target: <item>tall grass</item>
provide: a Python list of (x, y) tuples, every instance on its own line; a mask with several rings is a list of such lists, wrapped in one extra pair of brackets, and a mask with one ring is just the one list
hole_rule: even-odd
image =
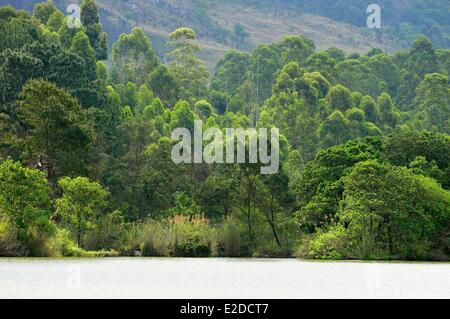
[(177, 215), (177, 216), (166, 218), (158, 221), (150, 220), (135, 226), (133, 231), (134, 235), (128, 249), (132, 248), (141, 250), (143, 256), (163, 256), (186, 257), (204, 257), (217, 256), (218, 249), (217, 232), (210, 224), (209, 220), (205, 217), (200, 215), (196, 216), (185, 216)]
[(17, 241), (17, 234), (15, 230), (12, 226), (7, 220), (0, 217), (0, 257), (12, 257), (21, 255), (20, 247)]

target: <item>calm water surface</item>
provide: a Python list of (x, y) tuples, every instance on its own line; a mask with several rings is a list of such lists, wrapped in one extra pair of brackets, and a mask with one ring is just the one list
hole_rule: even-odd
[(225, 298), (412, 298), (450, 298), (450, 263), (377, 263), (355, 262), (320, 262), (282, 259), (278, 260), (256, 259), (189, 259), (119, 258), (97, 259), (0, 259), (0, 298)]

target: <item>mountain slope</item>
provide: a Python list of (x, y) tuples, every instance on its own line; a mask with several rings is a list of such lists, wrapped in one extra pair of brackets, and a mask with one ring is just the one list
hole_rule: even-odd
[[(210, 68), (222, 56), (224, 52), (232, 48), (248, 50), (261, 43), (270, 43), (276, 41), (285, 34), (302, 34), (312, 39), (320, 49), (333, 46), (341, 48), (348, 52), (363, 52), (372, 47), (376, 46), (391, 51), (398, 49), (400, 45), (385, 38), (381, 43), (376, 41), (375, 34), (351, 25), (301, 11), (297, 9), (293, 10), (289, 5), (281, 4), (277, 7), (267, 4), (261, 5), (249, 3), (242, 1), (157, 0), (142, 0), (126, 1), (96, 0), (101, 12), (102, 22), (105, 30), (109, 33), (111, 42), (116, 40), (120, 33), (127, 32), (134, 26), (141, 26), (151, 37), (158, 54), (162, 57), (165, 52), (164, 44), (169, 33), (179, 26), (187, 26), (192, 28), (196, 31), (203, 50), (202, 56), (207, 62)], [(10, 4), (17, 8), (32, 10), (33, 5), (41, 1), (5, 0), (0, 0), (0, 5)], [(73, 3), (73, 0), (55, 0), (54, 2), (64, 13), (68, 4)], [(241, 40), (236, 34), (236, 26), (241, 26), (248, 36)]]
[[(202, 57), (211, 68), (225, 52), (231, 48), (249, 50), (262, 43), (272, 43), (287, 34), (301, 34), (314, 41), (319, 49), (338, 47), (347, 52), (365, 52), (373, 46), (392, 52), (406, 46), (406, 41), (401, 39), (392, 26), (396, 17), (395, 13), (402, 12), (399, 4), (389, 7), (391, 0), (380, 1), (383, 8), (390, 8), (394, 11), (386, 14), (386, 21), (390, 22), (386, 31), (375, 31), (363, 26), (367, 15), (365, 1), (356, 1), (304, 0), (300, 1), (284, 0), (271, 1), (263, 0), (113, 0), (96, 0), (101, 12), (103, 27), (109, 34), (111, 42), (115, 41), (121, 33), (128, 32), (133, 26), (140, 26), (149, 34), (160, 57), (164, 56), (166, 49), (164, 45), (168, 34), (179, 26), (186, 26), (194, 29), (203, 48)], [(10, 4), (16, 7), (31, 10), (34, 4), (41, 1), (7, 0), (0, 0), (0, 5)], [(436, 12), (440, 7), (445, 14), (448, 6), (436, 0), (427, 1), (435, 4), (427, 12)], [(54, 0), (55, 4), (64, 12), (67, 6), (75, 0)], [(405, 12), (401, 17), (406, 21), (411, 21)], [(441, 23), (446, 27), (449, 23), (445, 21)]]

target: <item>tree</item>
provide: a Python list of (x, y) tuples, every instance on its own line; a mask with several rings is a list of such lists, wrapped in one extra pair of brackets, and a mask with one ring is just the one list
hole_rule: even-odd
[(3, 20), (8, 21), (17, 16), (16, 11), (14, 7), (10, 5), (6, 5), (8, 6), (4, 6), (0, 7), (0, 20)]
[(446, 221), (450, 216), (450, 193), (444, 190), (433, 180), (423, 176), (415, 175), (406, 168), (398, 168), (373, 160), (356, 164), (352, 170), (343, 180), (345, 189), (341, 203), (340, 220), (346, 227), (356, 242), (356, 258), (372, 258), (386, 254), (401, 259), (422, 259), (430, 258), (430, 250), (441, 232), (449, 227)]
[(213, 80), (211, 86), (214, 90), (222, 92), (226, 92), (231, 95), (235, 95), (240, 86), (244, 83), (247, 69), (248, 70), (250, 62), (250, 55), (246, 53), (235, 50), (230, 50), (220, 59), (216, 67), (216, 72)]
[(333, 87), (332, 87), (329, 92), (327, 97), (329, 105), (332, 110), (336, 110), (345, 111), (353, 106), (353, 101), (351, 93), (347, 88), (341, 85), (337, 85)]
[(112, 77), (117, 84), (124, 84), (128, 82), (133, 82), (138, 86), (144, 84), (145, 80), (148, 76), (159, 64), (157, 57), (153, 49), (151, 42), (142, 29), (138, 28), (134, 28), (130, 34), (121, 34), (118, 41), (113, 46), (112, 54), (113, 62)]
[(59, 10), (55, 10), (48, 20), (47, 25), (50, 31), (55, 32), (56, 32), (60, 29), (62, 25), (65, 21), (65, 18), (63, 14)]
[(339, 110), (335, 110), (322, 124), (319, 133), (321, 141), (324, 146), (331, 146), (340, 144), (345, 142), (349, 140), (351, 136), (348, 128), (348, 124), (346, 119), (344, 115)]
[(425, 75), (425, 79), (420, 83), (416, 90), (416, 97), (414, 101), (417, 106), (418, 106), (419, 110), (425, 113), (425, 128), (430, 130), (439, 131), (447, 133), (450, 133), (450, 89), (448, 77), (438, 73), (434, 73)]
[(85, 69), (87, 76), (90, 81), (93, 81), (97, 79), (96, 68), (96, 62), (95, 53), (90, 44), (88, 36), (82, 31), (79, 31), (72, 40), (71, 51), (81, 57), (84, 61), (85, 65)]
[(36, 255), (38, 247), (33, 247), (33, 241), (39, 239), (40, 236), (47, 236), (51, 235), (53, 228), (49, 219), (52, 214), (51, 207), (50, 188), (44, 176), (40, 171), (23, 167), (17, 161), (16, 163), (9, 159), (0, 164), (0, 218), (5, 217), (10, 221), (17, 231), (17, 241), (22, 245), (24, 249), (29, 250), (26, 254)]
[(202, 61), (198, 59), (195, 55), (200, 49), (200, 46), (194, 42), (196, 36), (194, 30), (187, 28), (179, 28), (169, 35), (169, 39), (168, 46), (173, 47), (173, 50), (168, 55), (171, 60), (169, 69), (180, 85), (181, 95), (183, 99), (196, 98), (200, 98), (206, 95), (206, 86), (208, 79), (208, 74)]
[[(443, 173), (450, 172), (450, 136), (443, 134), (439, 134), (427, 132), (421, 132), (405, 130), (388, 136), (384, 139), (383, 146), (383, 157), (387, 159), (391, 164), (398, 166), (403, 166), (407, 167), (418, 157), (424, 157), (429, 163), (434, 162)], [(443, 182), (443, 187), (449, 190), (450, 184), (450, 179), (447, 179), (447, 182)]]
[(399, 86), (400, 85), (401, 75), (399, 67), (397, 66), (392, 58), (385, 54), (378, 54), (371, 57), (366, 64), (375, 76), (386, 83), (390, 94), (394, 96), (396, 93)]
[(338, 219), (336, 215), (339, 209), (339, 202), (342, 198), (343, 189), (341, 179), (346, 173), (350, 169), (357, 163), (371, 159), (378, 158), (381, 147), (381, 142), (379, 138), (368, 138), (361, 140), (352, 140), (343, 145), (336, 146), (319, 151), (317, 157), (306, 165), (305, 169), (298, 185), (298, 189), (297, 193), (299, 206), (299, 210), (295, 214), (295, 218), (302, 231), (306, 233), (313, 233), (320, 229), (326, 229), (335, 223)]
[(178, 101), (179, 97), (179, 86), (175, 78), (171, 74), (168, 70), (166, 66), (160, 64), (150, 75), (146, 82), (147, 86), (152, 90), (157, 97), (166, 102), (170, 105), (174, 105)]
[(205, 121), (209, 119), (208, 118), (212, 116), (214, 111), (210, 103), (209, 103), (205, 100), (200, 100), (194, 105), (194, 109), (198, 116)]
[(277, 72), (281, 66), (281, 57), (275, 45), (260, 45), (253, 50), (250, 61), (253, 81), (256, 83), (256, 103), (259, 104), (268, 98), (272, 93), (273, 84), (274, 84)]
[(406, 68), (410, 71), (418, 75), (422, 79), (426, 74), (433, 73), (438, 71), (436, 53), (432, 43), (430, 40), (423, 36), (413, 42), (413, 47), (405, 64)]
[(384, 126), (386, 128), (391, 129), (395, 127), (399, 118), (399, 114), (389, 94), (385, 93), (384, 93), (378, 97), (377, 102), (379, 108), (380, 114), (380, 124)]
[(279, 46), (282, 51), (282, 55), (284, 64), (291, 62), (296, 62), (300, 65), (304, 65), (307, 59), (313, 52), (315, 48), (314, 43), (310, 40), (302, 36), (284, 36)]
[(39, 3), (34, 6), (33, 15), (33, 17), (40, 21), (42, 24), (46, 24), (53, 13), (57, 10), (55, 6), (54, 5), (52, 0), (48, 0), (45, 2)]
[(0, 52), (3, 52), (7, 49), (21, 49), (25, 44), (30, 43), (38, 39), (39, 35), (37, 28), (32, 24), (26, 21), (20, 20), (19, 19), (3, 20), (0, 19), (0, 31), (3, 36), (0, 39)]
[(264, 177), (261, 187), (257, 191), (257, 205), (260, 207), (271, 230), (275, 241), (280, 249), (282, 249), (284, 253), (288, 252), (288, 247), (289, 243), (286, 241), (286, 237), (284, 233), (291, 217), (290, 213), (294, 202), (292, 194), (289, 191), (289, 179), (285, 172), (282, 171), (278, 173)]
[(332, 74), (334, 81), (346, 87), (352, 91), (357, 91), (372, 96), (378, 96), (384, 91), (388, 91), (387, 84), (376, 76), (377, 73), (370, 69), (365, 61), (366, 57), (361, 57), (353, 58), (350, 56), (349, 58), (337, 64), (333, 69)]
[(331, 74), (332, 70), (336, 64), (336, 60), (331, 57), (327, 52), (313, 52), (308, 58), (306, 62), (306, 64), (308, 71), (315, 72), (319, 72), (323, 75), (329, 80), (331, 79)]
[(106, 60), (108, 55), (107, 40), (106, 34), (101, 32), (102, 27), (100, 23), (100, 16), (96, 5), (94, 0), (83, 0), (81, 7), (81, 21), (84, 31), (89, 38), (89, 42), (95, 53), (96, 58), (99, 60)]
[(28, 79), (34, 75), (39, 73), (43, 66), (42, 60), (37, 59), (31, 55), (17, 50), (7, 49), (0, 54), (1, 67), (0, 68), (0, 101), (3, 108), (15, 101), (19, 92)]
[(76, 28), (73, 28), (69, 27), (68, 19), (70, 18), (66, 17), (62, 23), (58, 31), (59, 38), (62, 46), (66, 49), (70, 49), (72, 42), (72, 40), (74, 37), (80, 30)]
[(379, 114), (380, 112), (378, 106), (375, 101), (371, 96), (366, 96), (362, 99), (360, 108), (365, 112), (366, 118), (366, 120), (372, 123), (378, 123), (379, 119)]
[(95, 182), (90, 182), (88, 178), (82, 177), (73, 178), (66, 177), (58, 181), (58, 183), (62, 190), (62, 196), (55, 201), (56, 213), (62, 216), (64, 222), (74, 234), (77, 241), (78, 247), (82, 247), (83, 241), (83, 237), (87, 230), (91, 229), (95, 224), (98, 217), (101, 216), (102, 209), (106, 206), (106, 200), (109, 193), (103, 189), (101, 185)]
[(67, 175), (83, 172), (86, 163), (87, 151), (93, 138), (93, 134), (89, 126), (83, 120), (83, 112), (75, 98), (62, 89), (53, 84), (43, 80), (31, 80), (23, 87), (18, 104), (20, 117), (26, 126), (25, 140), (29, 149), (29, 161), (36, 163), (42, 169), (47, 171), (47, 176), (50, 181), (57, 175)]

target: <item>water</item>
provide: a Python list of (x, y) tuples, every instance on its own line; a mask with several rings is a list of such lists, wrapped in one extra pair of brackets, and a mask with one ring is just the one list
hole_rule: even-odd
[(450, 263), (377, 263), (355, 262), (321, 262), (284, 259), (275, 260), (261, 259), (209, 259), (135, 258), (110, 258), (106, 259), (0, 259), (0, 298), (225, 298), (374, 298), (450, 298)]

